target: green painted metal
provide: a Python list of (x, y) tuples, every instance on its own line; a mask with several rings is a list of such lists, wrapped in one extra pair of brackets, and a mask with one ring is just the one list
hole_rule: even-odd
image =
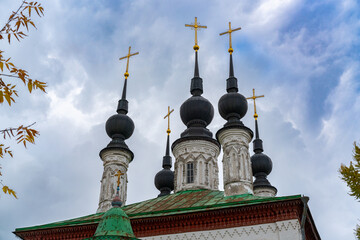
[[(187, 190), (172, 194), (121, 207), (131, 219), (150, 217), (154, 217), (205, 211), (243, 206), (261, 204), (272, 202), (292, 200), (297, 199), (301, 199), (301, 195), (288, 196), (282, 197), (259, 197), (249, 194), (238, 195), (225, 197), (223, 191), (201, 190)], [(16, 229), (15, 232), (27, 231), (32, 230), (77, 225), (93, 224), (100, 221), (101, 218), (104, 213), (100, 213), (74, 219), (33, 227), (21, 228)]]
[(92, 240), (113, 239), (136, 239), (131, 226), (129, 218), (123, 210), (119, 207), (113, 207), (104, 214), (100, 221), (96, 231), (93, 237), (86, 240)]

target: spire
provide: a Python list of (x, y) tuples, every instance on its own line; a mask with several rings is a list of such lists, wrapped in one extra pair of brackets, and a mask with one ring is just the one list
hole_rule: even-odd
[(222, 35), (229, 34), (229, 47), (228, 51), (230, 56), (230, 64), (229, 77), (227, 80), (227, 92), (238, 92), (238, 87), (237, 80), (234, 76), (233, 62), (232, 55), (233, 51), (234, 51), (232, 47), (232, 32), (236, 31), (241, 30), (241, 27), (233, 29), (231, 27), (231, 22), (229, 22), (229, 27), (228, 31), (219, 34), (220, 36)]
[(167, 138), (165, 155), (163, 158), (162, 167), (164, 168), (156, 174), (154, 181), (156, 187), (160, 192), (161, 193), (157, 196), (159, 197), (167, 195), (169, 195), (172, 190), (174, 190), (174, 172), (170, 170), (172, 166), (172, 159), (170, 155), (169, 144), (170, 140), (169, 139), (171, 131), (170, 128), (170, 115), (174, 110), (175, 109), (170, 110), (170, 106), (168, 106), (168, 111), (167, 115), (165, 115), (164, 119), (168, 118)]
[(202, 80), (199, 75), (198, 58), (198, 52), (199, 48), (197, 36), (197, 31), (201, 29), (201, 28), (205, 29), (208, 27), (206, 26), (201, 26), (200, 23), (197, 22), (197, 17), (195, 17), (195, 23), (193, 24), (185, 24), (185, 27), (191, 27), (195, 32), (195, 44), (193, 48), (195, 51), (195, 63), (194, 76), (191, 81), (191, 84), (190, 91), (193, 96), (199, 96), (203, 93), (203, 89)]
[(255, 100), (258, 98), (264, 97), (264, 95), (258, 96), (255, 95), (255, 89), (253, 89), (253, 96), (246, 99), (254, 99), (254, 108), (255, 130), (255, 138), (253, 142), (253, 150), (255, 154), (251, 156), (252, 168), (253, 174), (255, 178), (254, 185), (253, 183), (254, 191), (255, 195), (262, 196), (275, 196), (277, 192), (277, 189), (271, 185), (267, 178), (267, 176), (271, 173), (272, 169), (272, 159), (262, 152), (264, 151), (263, 147), (263, 141), (260, 139), (259, 134), (258, 119), (258, 115), (256, 111), (256, 107)]
[(169, 139), (171, 131), (170, 128), (170, 115), (174, 110), (175, 109), (170, 110), (170, 106), (168, 106), (168, 111), (167, 115), (164, 116), (164, 119), (168, 118), (168, 127), (166, 133), (167, 131), (167, 139), (165, 155), (163, 158), (163, 165), (162, 165), (164, 169), (170, 169), (172, 165), (171, 157), (169, 151), (170, 153), (169, 146)]
[(218, 103), (218, 107), (220, 115), (228, 122), (223, 126), (227, 127), (231, 126), (236, 127), (242, 127), (244, 126), (240, 119), (246, 115), (247, 109), (247, 102), (244, 96), (238, 93), (238, 79), (234, 76), (233, 57), (233, 53), (234, 51), (232, 47), (232, 32), (237, 31), (241, 29), (240, 27), (233, 29), (231, 27), (231, 22), (229, 22), (229, 29), (225, 32), (218, 34), (221, 35), (229, 34), (229, 50), (228, 48), (229, 56), (229, 77), (226, 81), (226, 88), (227, 94), (224, 94), (220, 99)]
[(139, 53), (140, 52), (132, 53), (131, 52), (131, 46), (129, 46), (129, 50), (127, 55), (123, 57), (119, 58), (119, 60), (126, 59), (127, 59), (126, 71), (124, 74), (125, 77), (123, 89), (122, 96), (118, 103), (117, 113), (122, 114), (127, 114), (128, 112), (128, 102), (126, 99), (127, 83), (127, 79), (129, 76), (128, 70), (129, 66), (129, 60), (131, 56), (138, 55)]
[[(203, 92), (203, 81), (199, 73), (198, 52), (199, 48), (197, 40), (197, 30), (201, 28), (207, 28), (206, 26), (202, 26), (197, 22), (197, 18), (195, 18), (195, 22), (193, 25), (185, 24), (186, 27), (192, 27), (195, 31), (195, 44), (193, 48), (195, 51), (195, 58), (194, 77), (191, 79), (190, 92), (193, 95), (183, 103), (180, 108), (180, 115), (183, 122), (188, 128), (181, 134), (181, 141), (182, 140), (187, 137), (199, 138), (200, 137), (212, 138), (212, 134), (206, 127), (212, 121), (214, 113), (213, 107), (208, 100), (201, 96)], [(173, 145), (178, 142), (179, 138)]]

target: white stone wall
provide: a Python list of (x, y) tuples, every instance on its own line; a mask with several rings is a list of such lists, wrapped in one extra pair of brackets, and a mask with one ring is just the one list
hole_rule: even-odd
[[(173, 150), (173, 154), (175, 158), (175, 162), (174, 166), (175, 170), (175, 175), (174, 192), (185, 190), (196, 189), (203, 189), (218, 190), (218, 186), (219, 182), (218, 177), (218, 169), (217, 158), (219, 154), (220, 149), (217, 145), (211, 142), (203, 140), (189, 140), (187, 141), (181, 142), (176, 145)], [(187, 183), (187, 178), (186, 165), (191, 162), (194, 164), (194, 183)]]
[(182, 233), (176, 234), (166, 235), (162, 235), (150, 237), (145, 237), (141, 239), (148, 240), (217, 240), (221, 239), (226, 240), (231, 240), (235, 239), (240, 240), (301, 240), (301, 236), (300, 223), (296, 218), (291, 220), (282, 221), (266, 224), (254, 225), (250, 226), (231, 228), (222, 229), (207, 231), (202, 231)]
[(253, 194), (253, 176), (252, 172), (250, 156), (249, 151), (249, 144), (251, 140), (251, 136), (249, 132), (243, 129), (235, 128), (222, 130), (218, 135), (219, 142), (222, 146), (223, 150), (223, 169), (224, 191), (225, 196), (237, 195), (242, 194), (248, 193)]
[(101, 188), (100, 193), (99, 204), (97, 212), (105, 212), (112, 207), (111, 203), (116, 193), (117, 183), (117, 176), (115, 176), (118, 170), (125, 174), (121, 176), (120, 180), (119, 193), (121, 200), (124, 206), (126, 201), (127, 195), (127, 171), (131, 156), (130, 154), (124, 151), (115, 149), (110, 149), (112, 150), (107, 150), (102, 153), (101, 158), (103, 162), (104, 170), (101, 181)]

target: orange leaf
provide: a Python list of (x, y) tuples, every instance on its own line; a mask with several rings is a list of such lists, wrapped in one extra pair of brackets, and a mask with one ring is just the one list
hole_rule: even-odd
[(29, 80), (28, 85), (28, 89), (31, 94), (33, 87), (32, 81), (30, 80)]

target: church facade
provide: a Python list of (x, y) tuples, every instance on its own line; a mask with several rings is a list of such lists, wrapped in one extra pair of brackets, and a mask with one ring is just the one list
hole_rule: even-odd
[[(310, 198), (299, 195), (276, 197), (277, 189), (271, 185), (267, 178), (272, 169), (272, 160), (264, 152), (262, 141), (259, 136), (258, 117), (256, 110), (255, 100), (261, 96), (255, 96), (255, 90), (249, 99), (254, 100), (255, 133), (241, 121), (248, 109), (247, 99), (238, 92), (238, 82), (234, 74), (231, 40), (231, 34), (241, 28), (232, 29), (229, 22), (229, 30), (219, 35), (230, 34), (229, 59), (229, 76), (226, 81), (226, 91), (218, 103), (219, 114), (224, 118), (225, 124), (215, 135), (207, 128), (214, 116), (214, 107), (203, 95), (203, 81), (199, 73), (198, 61), (199, 47), (197, 41), (197, 28), (207, 28), (198, 24), (195, 17), (195, 24), (186, 26), (195, 29), (195, 65), (194, 76), (191, 80), (190, 89), (191, 96), (181, 105), (180, 116), (186, 128), (170, 147), (170, 125), (168, 125), (166, 151), (162, 164), (162, 169), (155, 175), (155, 186), (161, 192), (157, 198), (126, 205), (127, 172), (135, 155), (124, 141), (132, 136), (135, 125), (131, 118), (127, 116), (128, 110), (128, 102), (126, 98), (129, 58), (137, 53), (131, 53), (130, 48), (126, 57), (127, 65), (122, 97), (118, 102), (117, 113), (109, 118), (106, 123), (106, 131), (111, 141), (100, 153), (100, 157), (103, 162), (104, 170), (101, 182), (99, 205), (96, 213), (82, 217), (43, 225), (16, 229), (14, 234), (22, 239), (30, 240), (57, 239), (152, 239), (157, 240), (184, 239), (197, 239), (296, 240), (321, 240), (307, 203)], [(223, 173), (224, 191), (219, 191), (218, 157), (223, 150)], [(253, 138), (253, 148), (254, 154), (250, 156), (249, 145)], [(170, 148), (175, 158), (173, 172)], [(131, 226), (126, 227), (127, 231), (120, 231), (123, 225)], [(170, 107), (166, 116), (170, 119)], [(111, 231), (105, 230), (111, 225)]]

